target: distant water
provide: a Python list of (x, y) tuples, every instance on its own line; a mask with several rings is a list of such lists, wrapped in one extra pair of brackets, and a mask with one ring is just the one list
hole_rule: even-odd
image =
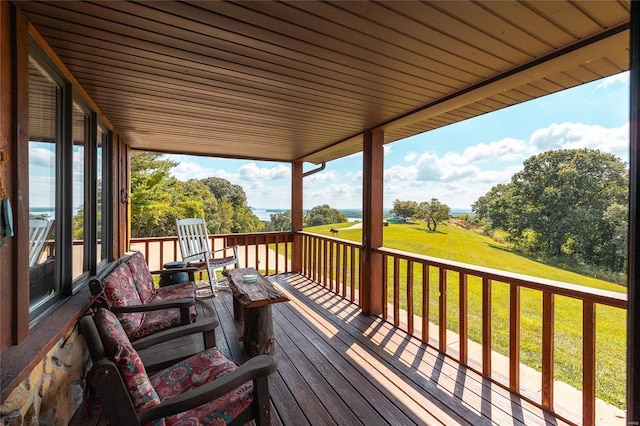
[[(266, 209), (252, 208), (253, 213), (257, 216), (260, 220), (270, 222), (270, 214), (282, 213), (288, 209)], [(339, 210), (346, 215), (349, 222), (353, 222), (362, 221), (362, 209), (343, 209)], [(451, 215), (455, 217), (464, 214), (473, 214), (470, 209), (451, 209)], [(382, 214), (386, 217), (390, 216), (390, 208), (385, 208)], [(306, 214), (307, 210), (306, 209), (302, 212)]]

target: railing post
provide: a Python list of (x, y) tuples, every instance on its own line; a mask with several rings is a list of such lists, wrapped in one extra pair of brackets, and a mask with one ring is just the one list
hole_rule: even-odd
[(299, 161), (292, 162), (292, 177), (291, 224), (293, 233), (292, 250), (292, 271), (297, 272), (302, 272), (302, 258), (303, 254), (302, 239), (300, 233), (303, 228), (303, 163)]

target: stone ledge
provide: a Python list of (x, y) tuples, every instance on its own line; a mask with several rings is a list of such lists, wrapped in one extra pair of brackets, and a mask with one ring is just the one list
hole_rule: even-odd
[(0, 383), (1, 392), (0, 403), (5, 402), (13, 390), (17, 388), (42, 361), (60, 339), (70, 334), (81, 316), (87, 311), (91, 304), (89, 286), (85, 286), (74, 295), (64, 301), (42, 321), (32, 328), (28, 337), (20, 344), (11, 346), (1, 354)]

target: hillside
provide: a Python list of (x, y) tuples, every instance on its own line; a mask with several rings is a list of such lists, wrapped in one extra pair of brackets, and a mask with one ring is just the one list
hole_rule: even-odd
[[(445, 224), (438, 225), (438, 229), (435, 233), (428, 231), (423, 222), (417, 223), (392, 223), (384, 229), (384, 247), (445, 259), (538, 277), (607, 290), (626, 293), (626, 288), (622, 286), (543, 264), (514, 253), (506, 246), (476, 232)], [(330, 236), (329, 229), (333, 227), (340, 229), (340, 238), (361, 242), (361, 229), (351, 223), (344, 223), (314, 227), (305, 229), (307, 231)]]

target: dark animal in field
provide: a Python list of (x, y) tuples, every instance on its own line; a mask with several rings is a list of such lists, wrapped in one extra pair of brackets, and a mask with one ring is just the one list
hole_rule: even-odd
[(339, 232), (339, 231), (340, 230), (332, 228), (331, 227), (330, 232), (332, 235), (333, 237), (334, 235), (337, 236)]

